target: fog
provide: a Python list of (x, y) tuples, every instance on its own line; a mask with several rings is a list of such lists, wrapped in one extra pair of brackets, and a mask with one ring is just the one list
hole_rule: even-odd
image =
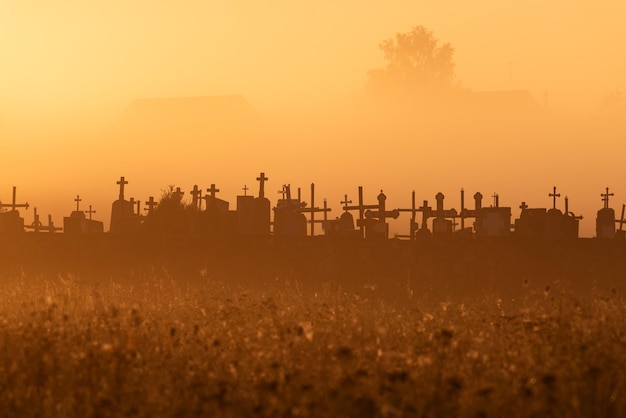
[[(129, 196), (145, 201), (173, 183), (187, 192), (196, 184), (205, 189), (214, 182), (232, 206), (245, 185), (257, 194), (256, 178), (262, 170), (269, 176), (268, 197), (274, 202), (283, 183), (302, 188), (303, 200), (309, 201), (309, 184), (316, 182), (316, 203), (327, 197), (332, 217), (340, 215), (344, 194), (356, 202), (357, 186), (364, 186), (366, 203), (372, 203), (382, 188), (390, 208), (410, 206), (411, 191), (415, 190), (418, 203), (428, 199), (432, 206), (437, 191), (446, 194), (446, 207), (459, 208), (459, 191), (482, 192), (488, 205), (496, 192), (502, 206), (511, 206), (516, 219), (522, 200), (532, 207), (552, 207), (548, 194), (555, 185), (562, 196), (556, 205), (563, 210), (563, 197), (568, 195), (570, 211), (584, 215), (580, 235), (593, 236), (595, 212), (603, 205), (599, 195), (608, 185), (615, 194), (610, 206), (618, 209), (626, 199), (620, 180), (624, 149), (626, 105), (619, 92), (625, 90), (626, 59), (622, 53), (626, 29), (620, 22), (625, 7), (617, 1), (545, 3), (534, 1), (508, 6), (495, 1), (450, 6), (426, 2), (385, 2), (302, 5), (283, 1), (216, 6), (198, 2), (107, 2), (84, 4), (73, 1), (47, 5), (32, 1), (0, 2), (0, 161), (3, 167), (0, 195), (3, 204), (11, 199), (11, 186), (18, 186), (18, 200), (37, 206), (42, 217), (51, 212), (57, 224), (74, 209), (77, 193), (98, 212), (93, 216), (108, 223), (111, 203), (118, 195), (116, 180), (125, 175)], [(385, 67), (379, 43), (417, 25), (427, 26), (441, 42), (454, 47), (454, 93), (408, 104), (394, 96), (374, 100), (365, 90), (369, 70)], [(393, 223), (391, 231), (407, 233), (408, 215)], [(31, 210), (21, 212), (27, 223), (32, 222)]]

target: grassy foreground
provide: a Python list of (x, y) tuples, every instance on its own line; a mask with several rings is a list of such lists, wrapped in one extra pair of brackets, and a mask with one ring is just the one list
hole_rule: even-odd
[(462, 300), (443, 300), (410, 294), (398, 295), (397, 301), (376, 296), (379, 289), (369, 286), (347, 291), (334, 284), (303, 288), (296, 282), (280, 280), (257, 289), (201, 279), (182, 282), (160, 272), (97, 284), (66, 275), (50, 280), (24, 277), (0, 283), (0, 416), (40, 417), (179, 416), (245, 417), (318, 416), (391, 417), (410, 416), (513, 417), (545, 416), (626, 417), (626, 306), (619, 292), (574, 297), (563, 290), (546, 288), (535, 290), (520, 284), (520, 296), (512, 301), (489, 295)]

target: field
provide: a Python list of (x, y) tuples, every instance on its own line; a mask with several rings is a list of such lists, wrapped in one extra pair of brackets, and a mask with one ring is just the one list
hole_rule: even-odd
[(0, 286), (0, 417), (210, 416), (215, 417), (279, 416), (353, 417), (503, 417), (555, 416), (626, 417), (626, 306), (620, 289), (594, 290), (584, 294), (570, 292), (564, 283), (522, 280), (512, 284), (514, 297), (483, 291), (464, 297), (418, 292), (408, 284), (391, 293), (385, 291), (385, 282), (343, 285), (336, 281), (303, 282), (286, 274), (256, 285), (213, 278), (203, 270), (182, 277), (161, 268), (145, 268), (105, 279), (72, 275), (3, 277)]

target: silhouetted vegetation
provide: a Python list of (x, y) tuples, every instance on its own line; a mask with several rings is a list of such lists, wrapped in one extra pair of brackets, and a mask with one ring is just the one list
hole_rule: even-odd
[(366, 85), (366, 91), (369, 96), (378, 99), (397, 99), (412, 100), (422, 99), (448, 91), (453, 86), (454, 74), (454, 48), (448, 43), (440, 44), (433, 32), (423, 26), (416, 26), (409, 32), (396, 34), (395, 38), (387, 39), (380, 44), (386, 63), (386, 68), (369, 70)]
[(177, 192), (173, 185), (169, 185), (166, 189), (162, 191), (162, 195), (157, 205), (152, 212), (146, 219), (144, 225), (148, 232), (162, 234), (178, 234), (187, 233), (190, 231), (193, 213), (198, 209), (182, 202), (182, 195)]

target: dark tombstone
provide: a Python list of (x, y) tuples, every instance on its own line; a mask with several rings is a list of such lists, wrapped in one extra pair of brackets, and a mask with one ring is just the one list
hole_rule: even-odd
[(282, 198), (278, 200), (277, 205), (274, 209), (274, 226), (273, 233), (275, 236), (288, 237), (305, 237), (307, 234), (307, 220), (302, 211), (305, 205), (298, 199), (292, 199), (290, 185), (284, 185), (282, 189), (277, 193), (282, 194)]
[(474, 194), (475, 204), (475, 208), (472, 214), (475, 219), (474, 226), (474, 230), (477, 237), (499, 237), (511, 235), (511, 207), (499, 207), (499, 195), (495, 192), (493, 196), (494, 204), (490, 207), (482, 207), (482, 194), (478, 193)]
[(221, 189), (216, 188), (215, 184), (211, 184), (211, 187), (207, 189), (207, 193), (203, 198), (205, 201), (205, 209), (202, 213), (203, 221), (203, 230), (210, 235), (221, 235), (229, 232), (230, 225), (229, 202), (223, 200), (216, 197), (216, 195)]
[(563, 232), (565, 238), (578, 238), (579, 232), (579, 221), (583, 219), (582, 215), (578, 216), (573, 213), (569, 211), (569, 200), (566, 195), (565, 199), (565, 208), (563, 224), (564, 231)]
[(604, 207), (597, 212), (596, 223), (596, 238), (605, 239), (615, 238), (615, 225), (616, 221), (615, 216), (615, 211), (609, 207), (609, 197), (615, 195), (609, 192), (608, 186), (605, 193), (601, 194), (602, 200), (604, 203)]
[(0, 233), (4, 233), (11, 234), (24, 232), (24, 219), (20, 217), (19, 211), (16, 209), (21, 208), (28, 209), (29, 205), (28, 203), (18, 204), (16, 200), (16, 188), (14, 185), (13, 189), (12, 200), (12, 204), (0, 204), (0, 210), (4, 208), (12, 208), (7, 212), (0, 212)]
[(348, 199), (347, 193), (342, 201), (339, 203), (343, 205), (344, 213), (339, 217), (332, 220), (328, 220), (323, 223), (323, 229), (326, 236), (335, 237), (352, 237), (356, 238), (361, 236), (360, 231), (355, 229), (355, 225), (353, 216), (349, 211), (350, 206), (347, 206), (353, 202)]
[(111, 233), (126, 233), (138, 231), (141, 224), (140, 218), (135, 213), (135, 207), (134, 202), (126, 201), (124, 197), (124, 193), (125, 185), (129, 184), (125, 179), (125, 177), (121, 177), (117, 183), (120, 187), (119, 198), (112, 203), (110, 230)]
[(577, 216), (569, 211), (569, 202), (567, 196), (565, 199), (565, 213), (556, 208), (556, 198), (561, 196), (556, 190), (554, 186), (552, 192), (547, 195), (553, 199), (553, 207), (549, 209), (541, 208), (529, 208), (524, 201), (520, 206), (521, 211), (520, 218), (515, 221), (515, 236), (542, 238), (553, 239), (574, 238), (578, 237), (578, 225), (583, 216)]
[(63, 229), (66, 234), (68, 234), (102, 233), (104, 229), (102, 222), (93, 220), (91, 215), (96, 212), (89, 205), (89, 219), (86, 219), (85, 212), (80, 210), (80, 203), (82, 200), (78, 194), (74, 200), (76, 203), (76, 210), (71, 212), (70, 216), (63, 219)]

